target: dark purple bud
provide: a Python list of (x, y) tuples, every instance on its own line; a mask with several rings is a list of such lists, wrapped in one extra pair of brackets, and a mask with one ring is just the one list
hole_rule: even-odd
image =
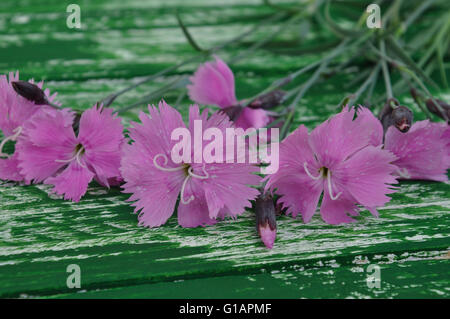
[(44, 91), (34, 84), (26, 81), (16, 81), (11, 83), (14, 90), (20, 95), (26, 99), (33, 102), (37, 105), (45, 105), (49, 104), (49, 103), (45, 94)]
[(395, 99), (389, 99), (382, 110), (379, 117), (382, 123), (384, 132), (385, 133), (390, 126), (395, 126), (400, 132), (404, 133), (408, 132), (412, 124), (413, 120), (413, 114), (411, 110), (405, 106), (399, 105), (399, 102)]
[(412, 124), (413, 120), (413, 114), (411, 110), (405, 106), (399, 106), (393, 110), (392, 113), (391, 117), (392, 117), (393, 124), (400, 132), (404, 133), (408, 132)]
[(74, 131), (78, 136), (80, 122), (82, 113), (80, 112), (76, 112), (72, 126), (74, 130)]
[(252, 101), (248, 104), (248, 107), (255, 109), (264, 109), (266, 110), (271, 109), (281, 104), (286, 94), (287, 93), (281, 90), (275, 90), (257, 97)]
[[(433, 99), (427, 99), (426, 101), (426, 105), (429, 111), (443, 119), (448, 121), (450, 118), (450, 105), (441, 100), (436, 99), (432, 100)], [(438, 108), (435, 103), (437, 103), (441, 108), (443, 112), (441, 112)], [(446, 116), (447, 118), (444, 117)]]
[(243, 109), (243, 107), (238, 105), (237, 106), (233, 106), (227, 107), (219, 111), (227, 115), (231, 121), (235, 122), (240, 115)]
[(262, 241), (268, 249), (272, 249), (275, 241), (276, 235), (276, 211), (274, 202), (272, 196), (267, 194), (262, 194), (256, 199), (255, 203), (256, 225), (258, 233)]

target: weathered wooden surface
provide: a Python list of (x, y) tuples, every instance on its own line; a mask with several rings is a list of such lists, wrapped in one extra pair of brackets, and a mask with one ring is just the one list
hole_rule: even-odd
[[(0, 187), (0, 297), (94, 297), (242, 298), (249, 297), (289, 298), (404, 297), (450, 297), (449, 248), (450, 186), (444, 183), (422, 182), (401, 182), (399, 191), (385, 208), (380, 209), (380, 219), (375, 219), (365, 211), (355, 224), (339, 226), (327, 225), (317, 216), (307, 225), (287, 217), (279, 217), (277, 241), (273, 250), (265, 250), (256, 235), (252, 212), (247, 212), (235, 221), (228, 220), (211, 227), (192, 229), (178, 228), (175, 215), (164, 227), (152, 230), (139, 227), (131, 208), (125, 201), (128, 197), (116, 189), (107, 190), (93, 185), (80, 203), (74, 204), (49, 195), (50, 188), (42, 185), (26, 186), (3, 182)], [(231, 38), (271, 14), (274, 10), (260, 5), (260, 1), (189, 1), (189, 7), (186, 1), (81, 1), (83, 31), (69, 30), (65, 25), (67, 1), (51, 0), (27, 2), (4, 0), (0, 3), (0, 73), (19, 69), (23, 78), (46, 79), (48, 87), (59, 92), (59, 100), (65, 105), (80, 109), (88, 108), (96, 101), (142, 76), (154, 73), (195, 54), (176, 25), (173, 8), (178, 7), (190, 29), (200, 44), (209, 47)], [(298, 53), (288, 50), (281, 54), (268, 47), (232, 65), (237, 79), (237, 94), (240, 99), (251, 96), (284, 74), (318, 59), (319, 53)], [(295, 124), (304, 123), (311, 128), (334, 112), (336, 104), (353, 89), (344, 86), (358, 71), (336, 76), (331, 82), (313, 89), (301, 102)], [(195, 69), (195, 63), (121, 97), (114, 106), (124, 106), (181, 74), (187, 74)], [(245, 43), (230, 48), (219, 54), (226, 59), (232, 57), (279, 24), (271, 24), (248, 38)], [(77, 263), (81, 268), (81, 289), (68, 289), (66, 267)], [(366, 282), (368, 264), (381, 266), (381, 288), (369, 289)], [(313, 33), (303, 40), (301, 47), (314, 47), (314, 43), (332, 41), (331, 35)], [(299, 29), (291, 28), (276, 39), (282, 44), (299, 36)], [(185, 114), (189, 101), (185, 98), (178, 107)], [(179, 91), (164, 96), (169, 102), (177, 99)], [(449, 100), (450, 91), (436, 92), (441, 98)], [(136, 117), (135, 111), (126, 113), (126, 120)], [(411, 105), (411, 99), (403, 95), (402, 101)]]

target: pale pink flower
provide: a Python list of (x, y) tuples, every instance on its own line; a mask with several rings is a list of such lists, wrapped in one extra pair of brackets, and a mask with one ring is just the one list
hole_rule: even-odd
[[(260, 177), (254, 174), (258, 170), (256, 166), (244, 163), (205, 163), (203, 158), (201, 163), (174, 163), (171, 158), (171, 150), (177, 142), (171, 139), (171, 134), (174, 129), (186, 127), (179, 112), (162, 101), (158, 108), (154, 106), (149, 106), (149, 115), (142, 112), (139, 117), (143, 124), (133, 123), (129, 131), (132, 144), (124, 146), (123, 155), (121, 163), (121, 173), (125, 181), (124, 192), (132, 194), (129, 200), (134, 202), (135, 212), (139, 212), (139, 225), (154, 227), (164, 224), (173, 213), (176, 205), (177, 199), (180, 198), (178, 209), (178, 223), (184, 227), (194, 227), (214, 224), (218, 218), (223, 218), (227, 216), (235, 217), (243, 213), (246, 207), (251, 207), (250, 200), (255, 199), (259, 192), (249, 185), (259, 185)], [(203, 130), (213, 127), (220, 129), (225, 137), (225, 129), (233, 125), (224, 114), (214, 113), (208, 119), (208, 109), (200, 114), (198, 106), (194, 105), (189, 110), (189, 130), (194, 137), (194, 120), (201, 120)]]
[(373, 132), (372, 128), (382, 129), (378, 120), (366, 108), (360, 108), (359, 115), (354, 121), (355, 109), (344, 108), (342, 112), (334, 116), (317, 127), (309, 134), (307, 128), (302, 125), (285, 139), (280, 145), (280, 167), (277, 173), (268, 176), (266, 188), (274, 191), (282, 197), (278, 200), (288, 212), (295, 217), (298, 213), (302, 214), (304, 222), (309, 222), (316, 211), (322, 192), (323, 196), (320, 212), (323, 220), (328, 223), (333, 224), (352, 222), (351, 216), (357, 216), (359, 211), (358, 205), (365, 207), (374, 215), (379, 216), (376, 207), (382, 206), (391, 199), (386, 195), (394, 192), (391, 185), (398, 181), (391, 175), (397, 168), (391, 164), (396, 158), (393, 154), (373, 144), (378, 144), (379, 134)]
[[(235, 81), (233, 73), (226, 63), (216, 56), (214, 62), (207, 62), (201, 65), (190, 79), (192, 84), (187, 86), (190, 98), (197, 103), (209, 105), (216, 105), (223, 109), (229, 107), (239, 105), (235, 93)], [(271, 120), (271, 118), (264, 109), (255, 109), (244, 107), (235, 121), (235, 126), (245, 129), (252, 127), (257, 129), (266, 126)]]
[[(9, 76), (4, 75), (0, 75), (0, 129), (3, 134), (3, 138), (0, 142), (0, 179), (4, 180), (23, 181), (23, 176), (21, 175), (17, 166), (18, 161), (17, 151), (12, 154), (5, 154), (3, 151), (7, 142), (16, 142), (22, 133), (24, 123), (35, 115), (40, 112), (54, 113), (58, 111), (51, 107), (46, 105), (37, 105), (21, 96), (16, 93), (12, 86), (12, 82), (19, 81), (19, 72), (14, 73), (9, 73)], [(45, 89), (44, 93), (48, 101), (55, 103), (54, 100), (56, 93), (50, 95), (49, 89)], [(73, 116), (73, 112), (66, 110), (62, 110), (67, 121), (71, 120)], [(43, 81), (36, 84), (42, 90)], [(32, 79), (30, 82), (35, 83)]]
[(441, 181), (447, 181), (447, 171), (450, 167), (449, 159), (450, 139), (449, 127), (443, 123), (432, 123), (427, 120), (415, 122), (407, 133), (401, 133), (392, 126), (387, 130), (385, 138), (385, 148), (393, 153), (397, 156), (397, 160), (393, 162), (398, 168), (395, 173), (399, 176), (399, 179), (411, 179)]
[(94, 177), (104, 185), (109, 187), (109, 181), (120, 177), (119, 167), (120, 163), (120, 151), (123, 140), (123, 127), (120, 119), (114, 114), (112, 109), (105, 109), (95, 106), (83, 112), (80, 119), (78, 136), (73, 130), (72, 123), (68, 123), (61, 112), (53, 114), (43, 113), (36, 115), (29, 121), (25, 123), (22, 135), (17, 144), (19, 163), (19, 167), (26, 180), (54, 185), (54, 192), (76, 202), (86, 193), (88, 185)]

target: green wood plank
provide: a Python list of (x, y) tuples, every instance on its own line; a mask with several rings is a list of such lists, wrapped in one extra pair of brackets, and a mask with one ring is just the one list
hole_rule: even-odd
[[(155, 1), (146, 2), (138, 1), (124, 4), (120, 1), (80, 2), (82, 21), (86, 28), (81, 31), (67, 29), (66, 24), (66, 7), (71, 1), (58, 1), (58, 4), (51, 5), (21, 6), (12, 6), (5, 9), (0, 16), (0, 25), (5, 33), (1, 35), (3, 50), (0, 51), (0, 72), (20, 69), (26, 77), (39, 74), (40, 78), (58, 80), (81, 80), (103, 78), (127, 78), (155, 73), (193, 54), (177, 24), (173, 9), (178, 8), (196, 36), (200, 44), (209, 48), (225, 41), (264, 18), (268, 17), (273, 11), (263, 6), (257, 5), (253, 2), (232, 5), (204, 2), (205, 6), (185, 5), (180, 7), (180, 1), (165, 3), (160, 9), (155, 9)], [(254, 40), (279, 25), (271, 23), (249, 38)], [(291, 30), (287, 35), (292, 34), (298, 30)]]
[(0, 296), (18, 296), (23, 293), (38, 295), (67, 291), (66, 282), (66, 267), (73, 263), (78, 264), (83, 272), (83, 288), (90, 289), (165, 281), (169, 278), (183, 279), (221, 275), (237, 272), (254, 273), (268, 267), (276, 269), (284, 265), (301, 265), (305, 263), (334, 260), (347, 262), (362, 254), (371, 255), (448, 249), (449, 201), (449, 186), (442, 183), (419, 183), (408, 182), (401, 185), (401, 192), (393, 196), (393, 201), (386, 207), (380, 210), (381, 219), (372, 218), (366, 211), (357, 223), (340, 226), (325, 225), (318, 217), (305, 226), (299, 219), (294, 220), (288, 217), (280, 217), (278, 225), (278, 237), (275, 248), (269, 251), (262, 247), (255, 233), (252, 214), (248, 213), (236, 221), (223, 222), (211, 227), (192, 229), (184, 229), (177, 226), (176, 218), (172, 218), (167, 225), (156, 229), (138, 228), (131, 208), (123, 200), (127, 198), (116, 190), (108, 192), (93, 186), (84, 200), (77, 204), (60, 200), (48, 201), (49, 188), (44, 186), (0, 187), (3, 198), (1, 220), (3, 241), (0, 252)]
[[(260, 273), (245, 275), (231, 275), (206, 278), (183, 280), (107, 289), (99, 289), (87, 291), (82, 289), (72, 293), (48, 296), (51, 298), (186, 298), (218, 298), (223, 299), (242, 298), (370, 298), (447, 298), (450, 294), (450, 288), (448, 258), (445, 251), (435, 251), (412, 254), (405, 253), (399, 256), (393, 254), (371, 258), (359, 256), (353, 260), (351, 264), (340, 264), (334, 260), (324, 263), (319, 262), (309, 265), (284, 267), (280, 270), (270, 270), (262, 269)], [(380, 287), (369, 288), (367, 284), (368, 273), (367, 268), (370, 264), (380, 266)], [(28, 295), (21, 297), (33, 298)]]

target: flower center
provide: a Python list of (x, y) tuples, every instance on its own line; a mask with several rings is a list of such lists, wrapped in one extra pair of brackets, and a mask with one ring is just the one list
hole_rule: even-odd
[(331, 174), (332, 176), (331, 170), (326, 167), (321, 167), (318, 171), (318, 175), (314, 175), (309, 171), (307, 162), (304, 162), (303, 166), (305, 172), (310, 178), (314, 180), (318, 180), (322, 178), (326, 179), (330, 198), (333, 200), (337, 200), (343, 192), (339, 192), (337, 195), (333, 195), (332, 185), (331, 180)]
[(85, 149), (83, 145), (81, 144), (77, 144), (74, 149), (73, 154), (74, 154), (71, 158), (67, 159), (59, 159), (55, 160), (55, 162), (62, 163), (69, 163), (75, 160), (76, 160), (79, 165), (84, 168), (86, 168), (86, 165), (81, 161), (82, 159), (82, 157), (85, 153)]
[(176, 167), (166, 167), (160, 166), (157, 162), (158, 158), (162, 157), (164, 161), (164, 165), (167, 165), (168, 159), (165, 154), (157, 154), (153, 159), (153, 163), (156, 168), (162, 171), (171, 172), (183, 170), (186, 176), (183, 182), (182, 187), (180, 193), (180, 200), (182, 204), (188, 204), (196, 198), (192, 194), (186, 201), (184, 194), (187, 183), (190, 178), (205, 179), (209, 179), (209, 173), (207, 172), (204, 163), (202, 168), (204, 175), (199, 175), (193, 172), (193, 167), (189, 164), (184, 163), (180, 166)]
[(5, 158), (9, 158), (12, 156), (9, 154), (3, 153), (3, 149), (7, 142), (12, 141), (17, 141), (17, 139), (20, 135), (21, 134), (23, 129), (21, 125), (13, 130), (13, 135), (7, 137), (1, 141), (0, 146), (0, 157)]
[(77, 144), (74, 151), (76, 152), (74, 153), (80, 153), (80, 155), (83, 155), (85, 152), (85, 150), (83, 146), (81, 145), (83, 144)]

